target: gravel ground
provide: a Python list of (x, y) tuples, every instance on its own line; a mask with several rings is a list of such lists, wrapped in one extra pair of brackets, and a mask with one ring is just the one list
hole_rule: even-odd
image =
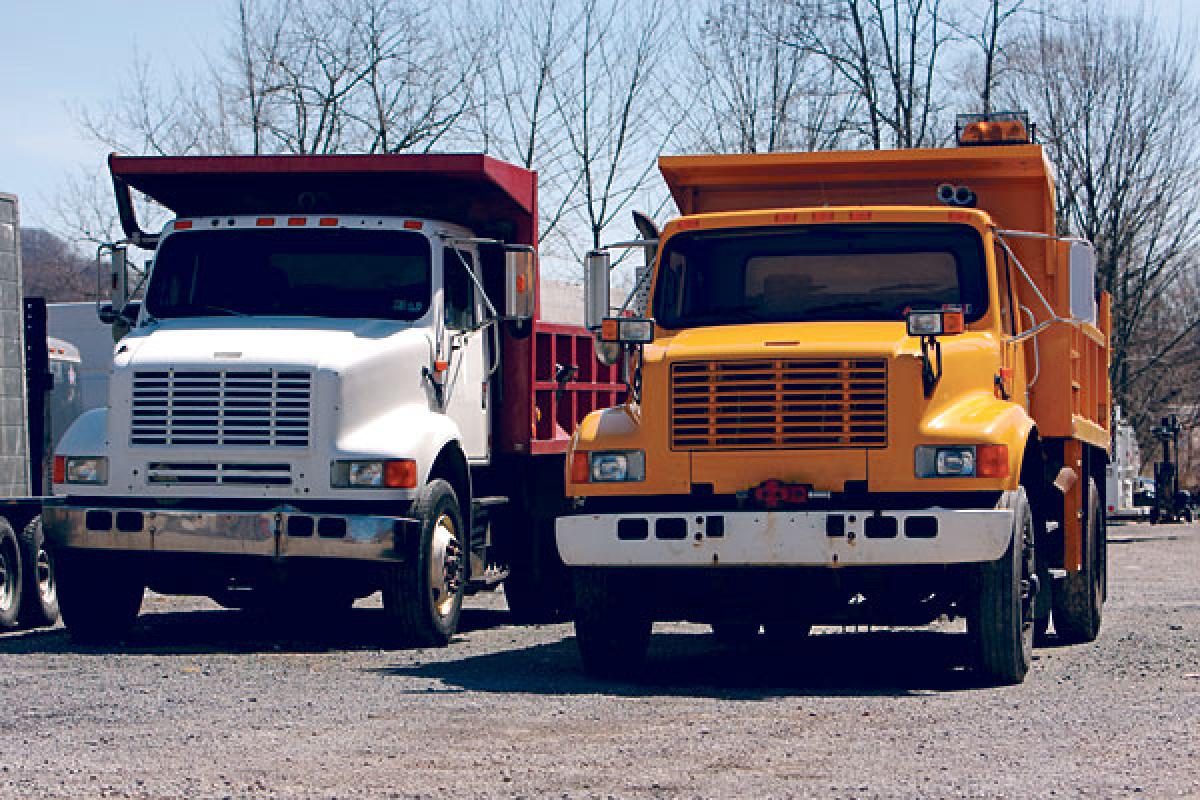
[(0, 635), (0, 795), (156, 797), (610, 796), (1029, 797), (1200, 797), (1200, 535), (1197, 528), (1130, 526), (1110, 529), (1111, 585), (1102, 636), (1094, 645), (1040, 648), (1027, 683), (1018, 687), (980, 689), (958, 665), (962, 637), (948, 630), (852, 632), (821, 628), (801, 663), (783, 663), (766, 651), (722, 651), (699, 625), (658, 625), (647, 676), (637, 684), (604, 684), (582, 676), (570, 625), (512, 627), (497, 594), (471, 599), (463, 633), (445, 650), (388, 650), (375, 632), (382, 619), (370, 599), (333, 627), (301, 634), (264, 628), (263, 621), (197, 600), (152, 596), (128, 646), (109, 651), (74, 647), (62, 629)]

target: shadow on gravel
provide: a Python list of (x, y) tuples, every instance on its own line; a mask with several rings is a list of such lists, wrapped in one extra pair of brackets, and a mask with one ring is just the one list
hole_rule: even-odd
[[(388, 636), (388, 624), (380, 608), (355, 608), (340, 614), (307, 621), (276, 620), (260, 613), (222, 610), (146, 613), (139, 617), (137, 625), (124, 641), (110, 646), (87, 646), (74, 643), (64, 628), (29, 630), (0, 635), (0, 653), (154, 654), (271, 653), (320, 653), (334, 651), (404, 649)], [(468, 633), (512, 624), (508, 611), (486, 609), (464, 609), (460, 620), (459, 633)]]
[(786, 654), (758, 645), (742, 649), (721, 648), (708, 634), (656, 634), (651, 641), (649, 660), (639, 675), (628, 681), (599, 681), (585, 676), (573, 638), (522, 649), (408, 666), (396, 666), (372, 671), (394, 676), (433, 679), (467, 690), (493, 693), (570, 694), (607, 694), (619, 696), (665, 695), (755, 699), (783, 696), (905, 696), (931, 691), (940, 692), (979, 688), (978, 678), (961, 666), (965, 661), (965, 636), (954, 632), (904, 631), (823, 634), (810, 637), (801, 650)]

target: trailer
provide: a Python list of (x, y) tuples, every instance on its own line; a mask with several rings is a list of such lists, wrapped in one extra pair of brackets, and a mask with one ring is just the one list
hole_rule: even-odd
[[(592, 337), (582, 328), (539, 321), (536, 174), (480, 154), (350, 156), (109, 157), (118, 209), (127, 239), (106, 248), (111, 301), (102, 312), (120, 335), (109, 380), (107, 407), (86, 412), (61, 441), (55, 459), (56, 502), (46, 509), (46, 527), (60, 559), (60, 599), (67, 628), (81, 641), (117, 641), (136, 620), (145, 590), (208, 596), (228, 607), (266, 607), (297, 618), (332, 613), (381, 590), (389, 629), (403, 642), (444, 646), (454, 635), (464, 595), (503, 584), (509, 607), (522, 619), (550, 618), (570, 608), (570, 583), (553, 544), (554, 519), (564, 511), (564, 452), (578, 419), (618, 400), (623, 388), (615, 368), (596, 361)], [(142, 230), (133, 209), (133, 189), (171, 210), (175, 216), (156, 234)], [(133, 303), (126, 261), (133, 246), (153, 252), (143, 299)]]
[(17, 197), (0, 193), (0, 417), (0, 630), (51, 625), (58, 621), (54, 560), (44, 541), (41, 514), (44, 490), (48, 485), (48, 457), (56, 418), (69, 414), (70, 403), (53, 401), (70, 393), (64, 386), (54, 392), (54, 373), (68, 377), (78, 360), (71, 345), (56, 340), (47, 342), (45, 304), (40, 298), (23, 298), (20, 256), (20, 227)]
[(1053, 171), (1024, 114), (960, 118), (957, 148), (663, 157), (659, 166), (682, 215), (635, 244), (654, 256), (646, 279), (646, 317), (632, 300), (614, 312), (609, 301), (609, 254), (601, 250), (588, 257), (588, 326), (632, 375), (629, 402), (584, 419), (571, 443), (567, 489), (577, 509), (557, 522), (558, 549), (576, 574), (576, 635), (586, 668), (601, 675), (638, 670), (656, 620), (686, 619), (709, 623), (724, 641), (751, 641), (760, 634), (798, 651), (814, 624), (922, 625), (946, 615), (966, 619), (972, 663), (988, 681), (1020, 683), (1031, 664), (1033, 643), (1048, 638), (1051, 621), (1059, 642), (1089, 642), (1098, 636), (1106, 587), (1104, 473), (1110, 454), (1109, 297), (1097, 294), (1091, 245), (1056, 234)]

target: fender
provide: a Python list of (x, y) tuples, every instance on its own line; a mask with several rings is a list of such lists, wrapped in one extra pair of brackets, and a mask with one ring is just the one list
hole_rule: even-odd
[(108, 408), (96, 408), (84, 412), (70, 425), (60, 441), (55, 451), (55, 455), (88, 456), (108, 456)]
[(1036, 436), (1034, 420), (1022, 406), (996, 397), (990, 393), (979, 392), (967, 395), (955, 402), (940, 408), (937, 413), (923, 419), (918, 431), (922, 441), (954, 443), (991, 443), (1008, 445), (1009, 475), (1004, 488), (1012, 491), (1019, 484), (1027, 445), (1031, 435)]
[(409, 404), (377, 417), (337, 438), (336, 446), (340, 458), (410, 458), (416, 461), (418, 468), (419, 485), (426, 483), (435, 460), (446, 446), (453, 443), (461, 448), (461, 434), (455, 422), (447, 416), (416, 404)]

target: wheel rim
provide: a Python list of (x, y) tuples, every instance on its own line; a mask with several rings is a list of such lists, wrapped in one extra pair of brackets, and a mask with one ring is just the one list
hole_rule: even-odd
[(36, 576), (39, 594), (45, 606), (51, 606), (56, 600), (55, 574), (53, 557), (48, 550), (42, 548), (38, 550), (36, 566)]
[(444, 617), (451, 613), (462, 586), (462, 573), (463, 569), (462, 550), (453, 518), (448, 514), (442, 514), (436, 521), (432, 536), (432, 550), (429, 561), (429, 577), (431, 598), (434, 609), (439, 616)]
[(0, 613), (9, 614), (15, 606), (18, 591), (16, 563), (15, 557), (10, 547), (0, 546)]

